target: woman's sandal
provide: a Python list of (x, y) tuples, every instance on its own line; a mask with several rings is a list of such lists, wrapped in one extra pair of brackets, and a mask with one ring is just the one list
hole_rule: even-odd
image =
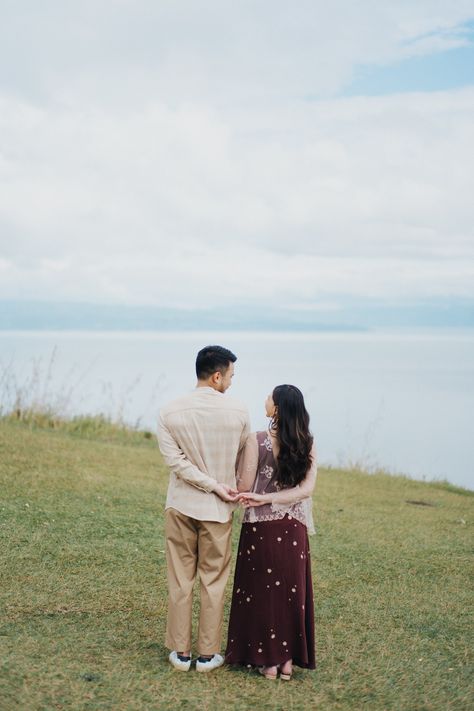
[(259, 673), (263, 675), (266, 679), (276, 680), (277, 678), (277, 671), (270, 673), (269, 670), (275, 668), (273, 667), (268, 667), (260, 666), (262, 667), (258, 667), (258, 669)]
[(286, 665), (281, 665), (280, 668), (280, 678), (281, 680), (290, 681), (292, 676), (292, 670), (293, 672), (292, 666), (290, 666), (290, 670), (286, 672), (283, 672), (282, 667)]

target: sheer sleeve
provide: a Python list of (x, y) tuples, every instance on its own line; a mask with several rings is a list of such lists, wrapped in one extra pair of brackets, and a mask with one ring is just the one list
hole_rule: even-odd
[(248, 435), (248, 436), (245, 444), (238, 461), (236, 474), (237, 488), (239, 492), (250, 491), (254, 484), (256, 478), (258, 463), (258, 444), (255, 432)]
[(303, 482), (299, 485), (290, 489), (282, 490), (271, 495), (271, 510), (274, 512), (280, 511), (280, 513), (287, 511), (292, 507), (298, 506), (302, 507), (303, 515), (309, 534), (313, 535), (315, 531), (312, 509), (312, 494), (315, 486), (317, 473), (317, 455), (315, 446), (313, 444), (312, 453), (312, 463)]
[(311, 456), (312, 456), (312, 461), (311, 466), (307, 473), (305, 478), (300, 484), (295, 487), (285, 489), (269, 494), (272, 504), (277, 505), (286, 505), (295, 503), (307, 498), (311, 497), (315, 486), (317, 473), (317, 459), (315, 446), (313, 445)]

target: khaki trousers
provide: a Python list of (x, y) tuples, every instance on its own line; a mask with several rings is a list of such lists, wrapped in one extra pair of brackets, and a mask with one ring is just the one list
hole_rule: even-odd
[(169, 507), (165, 512), (165, 526), (168, 590), (169, 591), (166, 645), (169, 649), (184, 652), (191, 649), (192, 641), (192, 605), (193, 589), (197, 572), (200, 579), (200, 608), (197, 647), (198, 654), (211, 655), (219, 652), (221, 645), (224, 600), (225, 590), (230, 568), (232, 520), (228, 522), (201, 521), (189, 517)]

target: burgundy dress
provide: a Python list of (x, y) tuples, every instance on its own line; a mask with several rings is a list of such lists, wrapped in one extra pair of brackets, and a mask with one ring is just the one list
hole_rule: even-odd
[[(266, 516), (263, 506), (253, 509), (260, 514), (260, 520), (248, 520), (247, 512), (242, 526), (237, 557), (225, 660), (230, 664), (276, 666), (291, 658), (294, 664), (307, 669), (315, 669), (314, 617), (310, 554), (306, 524), (300, 520), (302, 508), (297, 504), (274, 517), (271, 505), (265, 506), (268, 510)], [(253, 490), (261, 493), (277, 490), (272, 477), (277, 468), (268, 434), (260, 431), (257, 435), (258, 449), (258, 463), (256, 480)]]

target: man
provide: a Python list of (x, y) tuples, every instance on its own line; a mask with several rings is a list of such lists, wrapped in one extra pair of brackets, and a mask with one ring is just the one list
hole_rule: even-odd
[(235, 475), (236, 459), (249, 433), (249, 416), (246, 407), (223, 394), (231, 384), (236, 356), (229, 350), (220, 346), (208, 346), (199, 351), (196, 362), (197, 386), (192, 393), (171, 403), (160, 412), (158, 439), (161, 452), (170, 470), (170, 479), (166, 503), (165, 524), (168, 588), (169, 594), (166, 645), (171, 651), (168, 659), (177, 670), (188, 671), (191, 664), (192, 598), (196, 572), (200, 579), (200, 609), (196, 669), (200, 672), (211, 671), (223, 664), (223, 658), (219, 653), (221, 641), (224, 595), (230, 567), (232, 514), (237, 496)]

